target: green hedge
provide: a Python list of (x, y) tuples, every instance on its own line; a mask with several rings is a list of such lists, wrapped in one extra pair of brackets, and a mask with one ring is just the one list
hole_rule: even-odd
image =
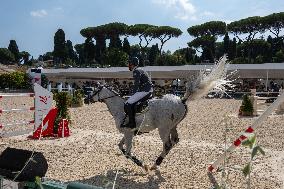
[(11, 73), (5, 73), (0, 75), (0, 88), (3, 89), (7, 88), (12, 89), (31, 89), (32, 87), (30, 80), (31, 81), (27, 73), (21, 72), (13, 72)]

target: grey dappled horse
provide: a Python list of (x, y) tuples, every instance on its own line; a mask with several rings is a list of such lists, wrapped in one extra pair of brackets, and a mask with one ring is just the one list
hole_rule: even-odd
[[(224, 77), (226, 70), (226, 58), (222, 57), (215, 65), (210, 74), (204, 75), (200, 75), (197, 79), (190, 83), (190, 90), (187, 90), (183, 99), (177, 96), (171, 94), (167, 94), (160, 98), (149, 99), (149, 104), (146, 112), (136, 115), (136, 122), (139, 129), (139, 133), (144, 133), (149, 132), (155, 129), (158, 129), (159, 135), (163, 143), (163, 150), (157, 158), (154, 164), (150, 169), (152, 170), (157, 168), (175, 144), (179, 143), (179, 139), (177, 131), (177, 125), (185, 118), (187, 111), (187, 100), (189, 99), (194, 100), (208, 93), (216, 85), (216, 81), (222, 77)], [(116, 127), (124, 136), (119, 143), (119, 148), (126, 157), (130, 159), (139, 166), (143, 167), (148, 172), (148, 166), (143, 164), (141, 161), (131, 154), (131, 151), (133, 138), (137, 132), (133, 131), (128, 128), (122, 128), (120, 127), (125, 120), (124, 104), (125, 100), (117, 92), (103, 85), (98, 87), (92, 97), (94, 101), (103, 101), (107, 106), (115, 121)], [(124, 144), (127, 149), (124, 149)]]

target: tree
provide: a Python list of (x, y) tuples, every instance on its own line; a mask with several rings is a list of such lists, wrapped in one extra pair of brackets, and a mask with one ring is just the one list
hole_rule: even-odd
[(188, 43), (189, 47), (195, 48), (198, 51), (199, 48), (202, 48), (202, 53), (201, 57), (202, 61), (207, 61), (214, 62), (215, 52), (215, 44), (216, 38), (212, 36), (201, 36), (203, 37), (198, 37), (193, 40), (192, 41)]
[(235, 35), (240, 41), (244, 41), (237, 35), (243, 35), (248, 34), (245, 38), (244, 40), (247, 42), (248, 46), (248, 55), (247, 53), (249, 64), (251, 60), (251, 54), (252, 48), (249, 46), (251, 46), (251, 42), (254, 40), (257, 33), (262, 33), (265, 31), (265, 27), (263, 23), (263, 21), (260, 16), (255, 16), (253, 17), (249, 17), (238, 21), (232, 22), (229, 24), (228, 25), (228, 31), (229, 31)]
[(109, 48), (119, 48), (119, 50), (122, 46), (120, 38), (121, 35), (126, 35), (127, 31), (127, 27), (128, 27), (126, 24), (117, 22), (113, 22), (115, 23), (111, 23), (103, 25), (104, 29), (105, 27), (106, 37), (110, 39)]
[(224, 51), (224, 54), (228, 54), (230, 42), (230, 39), (228, 34), (226, 31), (226, 33), (223, 40), (225, 42), (223, 43), (224, 49), (223, 47)]
[(94, 38), (96, 42), (95, 49), (96, 47), (95, 54), (95, 58), (97, 62), (101, 63), (101, 59), (103, 54), (106, 49), (106, 39), (110, 39), (109, 48), (121, 48), (122, 46), (120, 38), (121, 35), (126, 35), (128, 26), (126, 24), (122, 23), (114, 22), (115, 23), (111, 23), (94, 27), (90, 27), (82, 29), (79, 33), (84, 37), (85, 37), (90, 41)]
[(15, 40), (10, 40), (10, 42), (8, 48), (9, 49), (12, 54), (13, 52), (14, 58), (15, 56), (15, 60), (18, 64), (19, 63), (20, 57), (19, 49), (18, 48), (17, 44)]
[(77, 59), (77, 56), (75, 51), (74, 50), (72, 43), (70, 40), (67, 40), (66, 45), (68, 56), (68, 58), (72, 60), (74, 63)]
[(101, 63), (101, 58), (103, 53), (106, 49), (106, 29), (102, 24), (101, 26), (93, 27), (89, 27), (81, 30), (80, 33), (82, 36), (87, 38), (89, 42), (93, 38), (94, 38), (96, 42), (95, 49), (95, 58), (97, 62)]
[(178, 59), (180, 58), (176, 55), (171, 55), (168, 51), (167, 53), (163, 53), (161, 56), (157, 57), (155, 65), (160, 66), (174, 66), (181, 65), (183, 61)]
[(155, 44), (154, 46), (153, 44), (149, 51), (148, 58), (150, 67), (151, 65), (152, 67), (155, 63), (156, 58), (159, 56), (159, 51), (158, 44)]
[[(152, 28), (154, 28), (157, 26), (146, 24), (136, 24), (128, 27), (128, 34), (134, 36), (138, 36), (140, 41), (139, 40), (139, 45), (143, 52), (143, 50), (148, 46), (150, 42), (153, 38), (153, 37), (149, 30), (148, 29)], [(144, 38), (145, 44), (146, 45), (142, 45), (143, 40)], [(148, 32), (146, 32), (147, 30), (148, 30)]]
[(41, 56), (42, 60), (44, 61), (53, 60), (53, 52), (47, 52)]
[(228, 57), (229, 60), (233, 60), (236, 56), (237, 49), (237, 45), (236, 38), (235, 39), (234, 37), (232, 41), (229, 41)]
[(15, 57), (14, 55), (9, 49), (5, 48), (0, 48), (0, 62), (4, 64), (10, 64), (10, 63), (15, 61)]
[(186, 48), (185, 57), (185, 61), (186, 59), (187, 64), (195, 64), (196, 62), (195, 58), (196, 52), (197, 51), (192, 48), (188, 48), (190, 47)]
[(28, 63), (30, 55), (28, 52), (24, 51), (23, 50), (20, 54), (20, 55), (23, 60), (25, 65)]
[(266, 16), (262, 18), (265, 29), (270, 31), (273, 35), (274, 34), (277, 39), (281, 36), (279, 36), (281, 32), (281, 31), (284, 27), (284, 12), (279, 12), (281, 13), (274, 13)]
[(248, 42), (253, 40), (254, 39), (256, 34), (260, 32), (264, 32), (265, 28), (262, 22), (261, 17), (257, 16), (253, 16), (255, 17), (250, 17), (229, 23), (227, 27), (228, 31), (232, 33), (241, 41), (244, 41), (238, 36), (241, 35), (248, 34), (245, 38), (244, 40)]
[(199, 25), (193, 26), (187, 29), (188, 33), (195, 38), (194, 40), (188, 43), (189, 47), (194, 47), (197, 51), (201, 46), (202, 50), (202, 56), (201, 56), (203, 60), (209, 60), (210, 62), (214, 62), (215, 56), (215, 43), (218, 37), (224, 35), (226, 32), (226, 23), (221, 21), (210, 21), (212, 22), (207, 22), (203, 24)]
[(171, 27), (169, 26), (161, 26), (157, 27), (152, 27), (147, 29), (146, 32), (149, 36), (153, 36), (155, 38), (159, 39), (161, 44), (159, 50), (161, 55), (162, 52), (162, 49), (165, 43), (173, 37), (179, 37), (182, 33), (182, 31), (180, 29)]
[(85, 59), (84, 48), (84, 44), (76, 44), (74, 47), (78, 55), (78, 64), (81, 65), (85, 64)]
[(68, 55), (68, 54), (65, 42), (65, 34), (63, 30), (59, 28), (55, 34), (54, 39), (54, 49), (53, 53), (55, 62), (58, 63), (62, 63), (67, 59)]
[(193, 36), (195, 37), (208, 36), (212, 36), (216, 37), (217, 36), (224, 35), (226, 32), (226, 23), (221, 21), (212, 21), (199, 25), (193, 26), (187, 29), (188, 33)]
[(274, 62), (284, 62), (284, 54), (282, 50), (278, 51), (275, 55)]
[(130, 55), (130, 45), (128, 39), (125, 37), (123, 41), (123, 43), (122, 50), (129, 55)]
[(116, 48), (113, 48), (106, 50), (103, 56), (102, 61), (103, 59), (103, 63), (106, 67), (107, 66), (109, 65), (113, 67), (122, 66), (127, 66), (128, 56), (128, 54), (121, 50)]
[(89, 64), (90, 66), (93, 63), (95, 63), (95, 56), (96, 48), (92, 40), (88, 39), (86, 39), (84, 45), (84, 53), (85, 63)]

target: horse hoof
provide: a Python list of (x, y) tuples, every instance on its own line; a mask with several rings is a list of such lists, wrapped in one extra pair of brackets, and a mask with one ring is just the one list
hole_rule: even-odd
[(157, 165), (153, 165), (150, 169), (151, 171), (156, 170), (157, 170)]
[(144, 165), (143, 167), (146, 172), (149, 172), (149, 166), (148, 165)]

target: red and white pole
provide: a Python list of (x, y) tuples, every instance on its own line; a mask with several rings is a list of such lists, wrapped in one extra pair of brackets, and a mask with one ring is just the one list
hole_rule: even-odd
[(284, 102), (284, 93), (282, 93), (267, 109), (259, 118), (255, 120), (255, 121), (251, 126), (247, 128), (244, 134), (243, 134), (235, 140), (233, 144), (227, 149), (225, 153), (224, 153), (212, 164), (208, 167), (208, 171), (212, 172), (213, 170), (217, 169), (221, 162), (223, 162), (225, 158), (225, 155), (228, 155), (236, 149), (242, 142), (243, 141), (247, 139), (245, 133), (250, 133), (254, 132), (255, 128), (261, 125), (262, 122), (277, 108), (278, 108), (281, 103)]

